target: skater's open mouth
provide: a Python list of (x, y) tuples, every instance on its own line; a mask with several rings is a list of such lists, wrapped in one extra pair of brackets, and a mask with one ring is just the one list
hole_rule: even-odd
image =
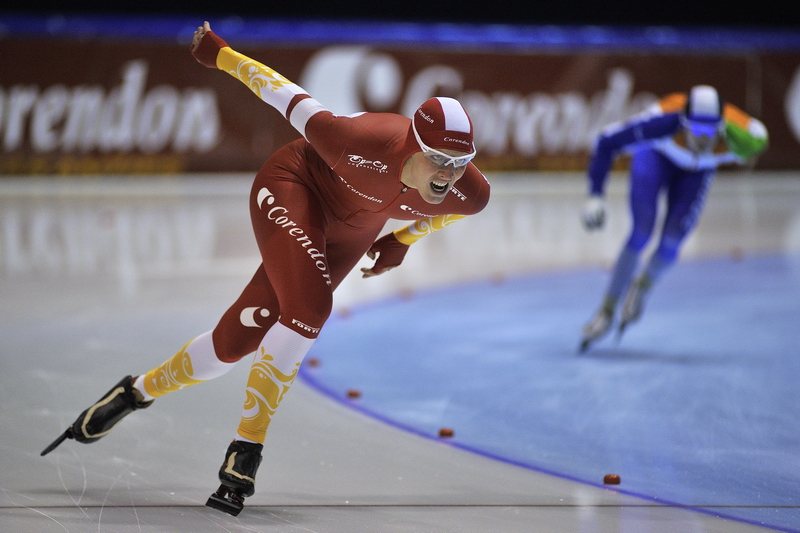
[(439, 194), (444, 193), (447, 189), (449, 182), (446, 182), (432, 181), (430, 185), (432, 190), (435, 192)]

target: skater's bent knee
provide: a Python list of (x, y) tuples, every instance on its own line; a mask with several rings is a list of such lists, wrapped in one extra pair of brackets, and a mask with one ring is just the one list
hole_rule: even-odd
[(214, 343), (214, 350), (217, 357), (221, 362), (228, 363), (233, 363), (237, 362), (245, 356), (253, 352), (257, 349), (261, 338), (263, 338), (263, 329), (259, 327), (261, 336), (244, 336), (225, 334), (224, 331), (215, 330), (213, 335)]
[(313, 335), (315, 338), (331, 314), (332, 306), (332, 301), (325, 304), (313, 306), (298, 306), (294, 308), (287, 309), (282, 313), (280, 321), (286, 326), (297, 331), (305, 336)]

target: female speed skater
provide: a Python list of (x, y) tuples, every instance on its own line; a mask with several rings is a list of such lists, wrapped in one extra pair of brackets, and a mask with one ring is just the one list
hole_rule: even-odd
[[(361, 269), (364, 279), (400, 265), (411, 243), (464, 217), (482, 211), (489, 201), (490, 185), (471, 161), (475, 155), (472, 122), (461, 104), (452, 98), (434, 97), (421, 104), (412, 118), (390, 113), (367, 113), (338, 117), (296, 85), (267, 66), (237, 52), (211, 30), (207, 21), (195, 33), (190, 51), (201, 65), (225, 72), (248, 86), (258, 97), (281, 113), (302, 136), (273, 153), (256, 175), (249, 200), (252, 223), (262, 263), (235, 303), (225, 312), (214, 329), (196, 337), (163, 364), (140, 375), (127, 376), (80, 416), (42, 455), (70, 438), (83, 443), (97, 442), (130, 412), (150, 406), (159, 396), (224, 375), (244, 356), (255, 353), (245, 390), (242, 415), (219, 472), (220, 488), (209, 498), (207, 505), (235, 516), (243, 509), (243, 499), (255, 493), (255, 477), (270, 421), (294, 379), (303, 360), (332, 311), (333, 292), (365, 253), (375, 264)], [(406, 227), (378, 237), (388, 219), (414, 221)]]

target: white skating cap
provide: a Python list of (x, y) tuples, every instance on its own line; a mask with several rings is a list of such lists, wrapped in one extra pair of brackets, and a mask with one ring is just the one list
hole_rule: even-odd
[(722, 116), (722, 102), (716, 89), (708, 85), (699, 85), (691, 88), (687, 101), (685, 113), (687, 119), (691, 121), (706, 122), (718, 122)]

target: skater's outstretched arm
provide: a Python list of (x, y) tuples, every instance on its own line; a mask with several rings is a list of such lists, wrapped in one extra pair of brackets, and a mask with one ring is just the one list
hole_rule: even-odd
[[(194, 34), (191, 51), (197, 61), (209, 68), (218, 68), (238, 79), (250, 88), (260, 99), (274, 107), (312, 144), (320, 155), (333, 167), (341, 157), (343, 147), (338, 142), (347, 137), (350, 126), (348, 117), (336, 116), (314, 99), (303, 89), (269, 67), (233, 50), (226, 42), (212, 31), (209, 23), (205, 22)], [(394, 268), (401, 263), (409, 246), (420, 238), (463, 218), (466, 214), (449, 214), (425, 218), (387, 235), (375, 242), (367, 253), (368, 257), (378, 260), (372, 268), (362, 268), (363, 278), (375, 276)], [(481, 210), (488, 199), (488, 193), (480, 205), (472, 206), (470, 214)], [(310, 125), (312, 117), (317, 117)]]
[(639, 114), (625, 122), (612, 124), (606, 127), (597, 137), (587, 171), (589, 194), (582, 213), (583, 226), (590, 231), (604, 227), (606, 210), (604, 198), (605, 186), (610, 171), (617, 156), (631, 146), (674, 134), (680, 127), (679, 113), (673, 110), (668, 112), (658, 106)]
[(271, 68), (234, 50), (220, 37), (211, 30), (209, 23), (205, 22), (203, 26), (199, 27), (195, 32), (190, 50), (199, 63), (209, 68), (217, 68), (226, 72), (246, 85), (262, 100), (277, 110), (307, 139), (305, 128), (310, 118), (320, 112), (331, 112), (311, 97), (306, 91)]

